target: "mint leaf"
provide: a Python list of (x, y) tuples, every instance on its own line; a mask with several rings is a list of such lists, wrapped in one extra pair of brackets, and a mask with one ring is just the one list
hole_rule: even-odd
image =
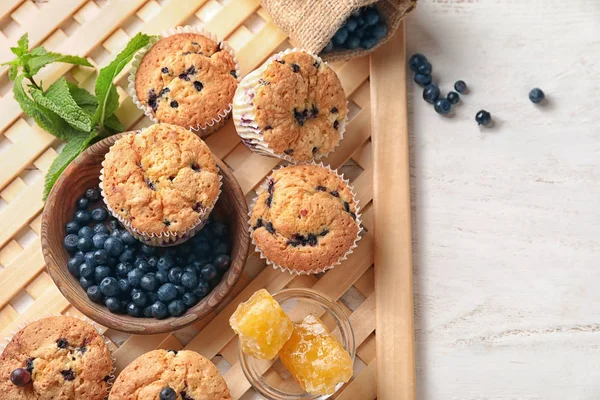
[(44, 47), (39, 46), (31, 50), (29, 53), (30, 54), (34, 56), (40, 56), (44, 55), (48, 53)]
[(23, 86), (23, 79), (26, 77), (22, 74), (16, 77), (13, 86), (13, 92), (15, 100), (19, 103), (23, 112), (32, 117), (39, 126), (43, 129), (57, 137), (64, 140), (68, 140), (72, 136), (79, 134), (80, 132), (69, 125), (60, 117), (52, 111), (32, 101), (27, 95)]
[(123, 51), (107, 66), (101, 69), (96, 81), (95, 94), (99, 105), (94, 116), (93, 123), (99, 123), (102, 128), (105, 124), (105, 121), (118, 106), (118, 96), (114, 87), (113, 81), (116, 77), (131, 60), (136, 52), (148, 44), (152, 38), (151, 36), (139, 33), (131, 39)]
[(67, 83), (71, 96), (78, 106), (92, 118), (95, 112), (98, 103), (96, 98), (90, 92), (83, 88), (81, 88), (71, 82), (67, 82)]
[(125, 129), (124, 125), (123, 125), (115, 114), (111, 114), (108, 118), (105, 119), (105, 128), (109, 130), (111, 134), (120, 133), (124, 131)]
[(9, 73), (8, 75), (10, 80), (13, 81), (14, 81), (18, 73), (18, 66), (13, 64), (9, 66)]
[(41, 90), (34, 87), (30, 87), (30, 93), (35, 101), (40, 105), (54, 112), (72, 127), (85, 132), (89, 132), (92, 128), (90, 116), (82, 110), (71, 96), (67, 83), (66, 78), (62, 77), (51, 85), (45, 93)]
[(43, 196), (43, 200), (45, 201), (49, 194), (53, 186), (61, 174), (68, 165), (72, 161), (86, 148), (96, 135), (95, 132), (88, 134), (80, 132), (76, 135), (71, 137), (62, 151), (52, 163), (46, 175)]
[(17, 43), (19, 48), (22, 52), (24, 54), (28, 52), (29, 48), (29, 44), (28, 33), (25, 33), (18, 41)]
[(41, 68), (51, 63), (58, 62), (67, 63), (75, 65), (81, 65), (91, 67), (93, 67), (93, 65), (89, 63), (87, 59), (78, 56), (64, 55), (57, 53), (49, 52), (45, 52), (47, 53), (37, 56), (33, 57), (27, 61), (27, 65), (29, 69), (30, 76), (37, 74)]

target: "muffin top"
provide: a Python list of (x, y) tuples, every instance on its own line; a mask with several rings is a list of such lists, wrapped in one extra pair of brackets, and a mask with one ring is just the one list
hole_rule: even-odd
[(255, 123), (262, 129), (264, 139), (275, 152), (288, 155), (293, 161), (308, 161), (328, 153), (339, 143), (347, 115), (347, 104), (345, 94), (339, 79), (333, 69), (316, 57), (303, 51), (296, 51), (273, 59), (266, 67), (255, 89), (254, 102)]
[(136, 359), (124, 369), (118, 377), (110, 393), (109, 400), (158, 400), (162, 390), (169, 391), (169, 387), (177, 395), (176, 399), (189, 400), (230, 400), (231, 398), (227, 385), (214, 364), (209, 360), (193, 351), (176, 351), (156, 350), (144, 354)]
[[(112, 367), (112, 359), (107, 345), (91, 325), (76, 318), (65, 316), (56, 316), (42, 319), (29, 324), (15, 335), (5, 349), (0, 360), (0, 397), (4, 399), (17, 400), (70, 400), (74, 399), (91, 400), (103, 400), (106, 394), (109, 377)], [(10, 381), (10, 373), (17, 368), (26, 368), (31, 373), (31, 383), (23, 387), (18, 387)]]
[(114, 213), (130, 224), (134, 229), (149, 234), (161, 235), (167, 232), (183, 232), (195, 226), (213, 208), (219, 193), (219, 176), (218, 169), (208, 146), (195, 134), (181, 127), (167, 124), (157, 124), (145, 129), (140, 134), (129, 134), (122, 137), (111, 147), (104, 159), (103, 194), (107, 203)]
[(166, 122), (189, 128), (204, 127), (214, 119), (218, 120), (229, 112), (233, 97), (238, 84), (235, 60), (229, 52), (222, 49), (220, 44), (202, 35), (195, 33), (181, 33), (166, 37), (158, 41), (143, 57), (136, 72), (135, 79), (135, 91), (140, 102), (151, 109), (154, 116), (160, 122)]
[(300, 273), (316, 273), (333, 265), (351, 249), (359, 231), (356, 214), (357, 209), (351, 189), (338, 175), (326, 168), (315, 165), (298, 165), (285, 167), (275, 171), (267, 180), (267, 189), (260, 192), (251, 214), (252, 237), (265, 257), (275, 264)]

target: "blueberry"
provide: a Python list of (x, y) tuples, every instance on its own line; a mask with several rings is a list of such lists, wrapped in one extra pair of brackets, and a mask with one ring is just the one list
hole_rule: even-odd
[(120, 294), (124, 294), (123, 295), (128, 293), (130, 289), (130, 286), (128, 280), (122, 278), (117, 281), (119, 289)]
[(152, 316), (157, 319), (163, 319), (168, 317), (169, 316), (169, 312), (167, 306), (163, 303), (159, 301), (154, 302), (151, 307)]
[(213, 250), (213, 254), (215, 255), (224, 254), (228, 254), (229, 252), (229, 246), (225, 243), (219, 243)]
[(213, 264), (207, 264), (203, 266), (201, 270), (201, 274), (202, 278), (208, 281), (212, 280), (218, 276), (218, 272), (216, 268)]
[(106, 263), (108, 260), (108, 255), (106, 251), (107, 250), (102, 249), (98, 249), (100, 250), (96, 250), (93, 254), (94, 260), (95, 260), (97, 264), (106, 264)]
[(408, 63), (410, 68), (413, 72), (417, 72), (417, 71), (419, 67), (420, 66), (424, 64), (429, 62), (426, 56), (420, 53), (414, 53), (409, 59)]
[(144, 306), (143, 313), (144, 317), (149, 318), (153, 317), (152, 316), (152, 306), (146, 306), (145, 308)]
[(146, 245), (148, 244), (144, 244), (141, 246), (141, 250), (142, 254), (149, 256), (153, 256), (156, 252), (156, 248), (152, 246)]
[(181, 296), (187, 292), (187, 290), (184, 286), (180, 285), (175, 285), (176, 290), (177, 289), (179, 297), (180, 296)]
[(89, 205), (89, 201), (87, 198), (83, 197), (77, 200), (77, 208), (81, 210), (85, 210), (87, 209)]
[(121, 302), (118, 297), (107, 297), (104, 301), (105, 306), (107, 307), (110, 312), (115, 313), (120, 313), (121, 311)]
[(86, 290), (91, 286), (94, 284), (94, 280), (93, 280), (90, 278), (88, 278), (81, 276), (79, 279), (80, 286), (85, 290)]
[(119, 263), (119, 259), (115, 257), (109, 257), (107, 262), (107, 266), (112, 267), (110, 268), (117, 267), (115, 266)]
[(335, 34), (332, 39), (333, 43), (340, 46), (343, 45), (346, 40), (348, 36), (348, 31), (345, 27), (341, 27)]
[(130, 289), (130, 298), (133, 298), (134, 295), (138, 293), (145, 293), (144, 291), (138, 288), (133, 287), (133, 288)]
[(95, 233), (103, 233), (108, 235), (110, 232), (106, 225), (102, 224), (98, 224), (93, 228)]
[(114, 219), (109, 221), (108, 226), (111, 230), (117, 230), (122, 228), (122, 226), (118, 220)]
[(93, 241), (91, 237), (82, 237), (78, 239), (77, 247), (80, 251), (87, 252), (93, 249), (94, 247)]
[(134, 317), (142, 317), (143, 313), (143, 309), (139, 307), (133, 303), (128, 303), (126, 310), (128, 315)]
[(95, 202), (99, 200), (100, 198), (100, 194), (97, 188), (91, 188), (86, 191), (85, 196), (90, 202)]
[(86, 225), (90, 223), (91, 221), (91, 214), (89, 211), (85, 210), (77, 210), (75, 214), (75, 221), (79, 223), (81, 225)]
[(169, 282), (173, 283), (174, 284), (180, 284), (181, 282), (181, 277), (183, 273), (183, 271), (180, 267), (176, 267), (169, 270), (168, 275)]
[(130, 245), (131, 246), (136, 244), (138, 242), (137, 241), (133, 235), (129, 232), (126, 231), (122, 233), (121, 238), (122, 242), (126, 245)]
[(355, 18), (351, 17), (346, 21), (346, 22), (345, 26), (348, 32), (354, 32), (358, 26), (358, 24)]
[(211, 289), (209, 283), (203, 280), (200, 280), (196, 289), (193, 290), (194, 295), (195, 295), (200, 299), (205, 297), (209, 294)]
[(108, 238), (109, 236), (105, 233), (96, 233), (92, 238), (94, 246), (97, 249), (104, 249), (104, 244)]
[(158, 258), (153, 256), (151, 257), (149, 257), (147, 261), (151, 269), (156, 269), (158, 264)]
[(80, 276), (79, 269), (81, 264), (80, 260), (79, 260), (75, 258), (71, 258), (68, 262), (67, 264), (68, 270), (75, 278), (79, 278)]
[(182, 315), (186, 312), (187, 308), (183, 302), (182, 300), (175, 300), (171, 302), (170, 302), (168, 306), (168, 310), (169, 314), (175, 317), (181, 316)]
[(146, 306), (147, 302), (147, 298), (146, 293), (139, 291), (134, 293), (131, 297), (132, 300), (134, 304), (140, 307), (142, 307)]
[(175, 391), (171, 388), (170, 387), (166, 387), (161, 390), (159, 397), (159, 400), (175, 400), (177, 399), (177, 395)]
[(491, 115), (488, 111), (484, 110), (480, 110), (476, 115), (475, 119), (479, 126), (480, 125), (487, 126), (491, 121)]
[(368, 50), (374, 47), (377, 43), (377, 39), (376, 39), (372, 37), (364, 37), (362, 38), (361, 39), (361, 43), (360, 47), (364, 49)]
[(111, 237), (120, 238), (122, 234), (123, 231), (119, 229), (116, 229), (112, 231), (109, 236)]
[(66, 224), (65, 229), (67, 234), (77, 234), (79, 230), (80, 226), (78, 222), (76, 221), (71, 221)]
[(460, 95), (457, 93), (453, 91), (452, 91), (448, 93), (447, 97), (448, 101), (452, 104), (457, 104), (460, 100)]
[(168, 282), (168, 272), (164, 270), (158, 270), (155, 274), (155, 276), (160, 285)]
[(435, 102), (434, 107), (435, 111), (439, 114), (443, 115), (447, 115), (451, 110), (452, 106), (448, 99), (444, 98), (440, 98)]
[(119, 257), (119, 261), (122, 262), (127, 262), (129, 263), (133, 261), (135, 257), (135, 250), (131, 249), (125, 248), (121, 255)]
[(231, 263), (231, 259), (229, 256), (225, 255), (218, 255), (213, 262), (213, 264), (218, 270), (223, 272), (227, 270), (230, 267)]
[(161, 286), (160, 287), (157, 292), (158, 296), (158, 299), (163, 302), (167, 303), (177, 298), (179, 294), (175, 286), (171, 283), (166, 283)]
[(97, 283), (101, 283), (103, 280), (111, 275), (111, 270), (109, 267), (105, 266), (99, 266), (95, 268), (94, 273), (94, 278)]
[(457, 80), (454, 85), (454, 89), (459, 93), (463, 94), (467, 91), (467, 87), (466, 83), (462, 80)]
[(440, 95), (440, 91), (439, 87), (435, 84), (431, 84), (427, 86), (426, 86), (423, 91), (423, 99), (429, 103), (434, 104), (437, 99), (438, 99)]
[(101, 291), (104, 295), (108, 297), (112, 296), (116, 296), (120, 293), (119, 288), (118, 282), (115, 278), (111, 277), (106, 277), (104, 278), (103, 278), (99, 286)]
[(198, 299), (197, 298), (194, 294), (190, 292), (187, 292), (183, 294), (182, 299), (183, 303), (188, 307), (191, 307), (198, 303)]
[(94, 268), (98, 266), (98, 264), (95, 259), (94, 255), (94, 251), (90, 251), (90, 252), (85, 253), (84, 260), (85, 263)]
[(158, 296), (156, 292), (147, 292), (146, 294), (147, 298), (147, 302), (148, 304), (152, 304), (158, 300)]
[(369, 26), (376, 25), (380, 20), (380, 16), (376, 8), (368, 8), (364, 14), (364, 16), (365, 24)]
[(86, 263), (82, 263), (79, 267), (79, 276), (87, 278), (91, 278), (94, 274), (95, 268), (91, 266)]
[(105, 242), (104, 244), (104, 248), (108, 253), (108, 254), (112, 256), (116, 256), (120, 255), (123, 251), (124, 247), (123, 243), (120, 238), (113, 237), (109, 237)]
[(358, 14), (354, 16), (358, 26), (360, 27), (365, 25), (365, 20), (363, 16), (359, 14)]
[(69, 234), (64, 238), (63, 243), (66, 250), (72, 253), (74, 253), (77, 251), (79, 238), (76, 234)]
[(430, 75), (425, 75), (417, 73), (417, 74), (414, 75), (414, 81), (421, 86), (427, 86), (431, 84), (432, 82), (432, 76)]
[(222, 238), (226, 237), (228, 233), (228, 226), (220, 222), (214, 222), (211, 226), (212, 233), (216, 236)]
[(97, 222), (101, 222), (105, 221), (108, 216), (108, 213), (106, 209), (101, 207), (99, 207), (91, 211), (91, 216), (93, 220)]
[(145, 290), (148, 291), (153, 291), (155, 290), (157, 285), (157, 281), (155, 275), (152, 273), (147, 273), (141, 278), (140, 283), (140, 287)]
[(422, 63), (424, 64), (419, 65), (416, 72), (423, 75), (431, 75), (432, 69), (432, 65), (428, 62)]
[(195, 245), (195, 252), (196, 254), (201, 256), (209, 253), (211, 248), (209, 242), (205, 240), (204, 240), (197, 242)]
[[(193, 289), (193, 288), (197, 287), (198, 281), (198, 277), (196, 273), (191, 271), (187, 271), (182, 274), (181, 279), (181, 285), (189, 289)], [(210, 265), (212, 264), (206, 264), (208, 265), (206, 266)], [(215, 271), (216, 273), (216, 268)]]
[(352, 50), (358, 48), (360, 45), (360, 39), (357, 35), (351, 34), (350, 34), (347, 39), (345, 43), (345, 47), (348, 49)]
[(99, 287), (97, 285), (93, 285), (87, 288), (87, 295), (89, 299), (96, 303), (102, 303), (104, 298), (104, 296), (101, 291)]
[(375, 39), (380, 40), (387, 36), (388, 32), (388, 29), (386, 24), (382, 22), (380, 24), (376, 25), (371, 28), (371, 34)]
[(333, 41), (330, 40), (327, 44), (323, 49), (322, 52), (325, 53), (331, 52), (333, 49)]
[(537, 88), (533, 88), (529, 93), (529, 100), (536, 104), (540, 103), (545, 97), (544, 93), (541, 89)]
[(134, 268), (136, 268), (140, 269), (145, 272), (150, 272), (150, 267), (148, 263), (143, 259), (139, 259), (138, 257), (134, 263)]

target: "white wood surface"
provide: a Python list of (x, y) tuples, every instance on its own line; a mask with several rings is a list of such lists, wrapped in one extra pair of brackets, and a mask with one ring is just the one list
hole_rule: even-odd
[[(600, 400), (600, 0), (551, 1), (517, 0), (420, 0), (416, 11), (407, 18), (407, 54), (419, 51), (430, 57), (436, 78), (446, 93), (457, 79), (465, 79), (471, 90), (452, 118), (439, 117), (421, 97), (421, 89), (409, 82), (409, 126), (411, 137), (415, 287), (418, 399), (429, 400)], [(479, 129), (473, 118), (481, 107), (491, 112), (496, 122), (495, 129)], [(537, 86), (545, 91), (550, 103), (540, 108), (528, 100), (528, 90)]]

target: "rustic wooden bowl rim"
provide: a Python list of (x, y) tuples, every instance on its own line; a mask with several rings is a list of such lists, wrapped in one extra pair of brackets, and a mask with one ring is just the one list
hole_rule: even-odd
[[(47, 270), (59, 290), (71, 304), (86, 316), (106, 327), (134, 334), (153, 334), (173, 331), (192, 324), (216, 309), (216, 308), (232, 290), (242, 273), (248, 253), (250, 239), (248, 233), (248, 207), (243, 193), (237, 181), (229, 169), (218, 157), (214, 156), (223, 178), (222, 192), (215, 208), (219, 210), (219, 202), (234, 203), (234, 206), (227, 209), (228, 213), (232, 214), (229, 225), (232, 243), (231, 265), (219, 284), (212, 290), (210, 294), (180, 317), (172, 317), (162, 320), (150, 318), (136, 318), (126, 315), (111, 314), (106, 307), (92, 302), (79, 284), (78, 280), (69, 273), (66, 264), (59, 261), (61, 258), (68, 259), (66, 251), (63, 247), (64, 226), (57, 215), (67, 207), (74, 209), (74, 203), (66, 205), (63, 199), (69, 195), (65, 192), (72, 189), (86, 168), (97, 168), (99, 177), (102, 159), (110, 147), (121, 137), (132, 132), (125, 132), (104, 139), (91, 146), (79, 155), (65, 170), (57, 181), (48, 197), (42, 214), (41, 231), (41, 243)], [(70, 196), (79, 197), (82, 193), (76, 196), (72, 192)]]

